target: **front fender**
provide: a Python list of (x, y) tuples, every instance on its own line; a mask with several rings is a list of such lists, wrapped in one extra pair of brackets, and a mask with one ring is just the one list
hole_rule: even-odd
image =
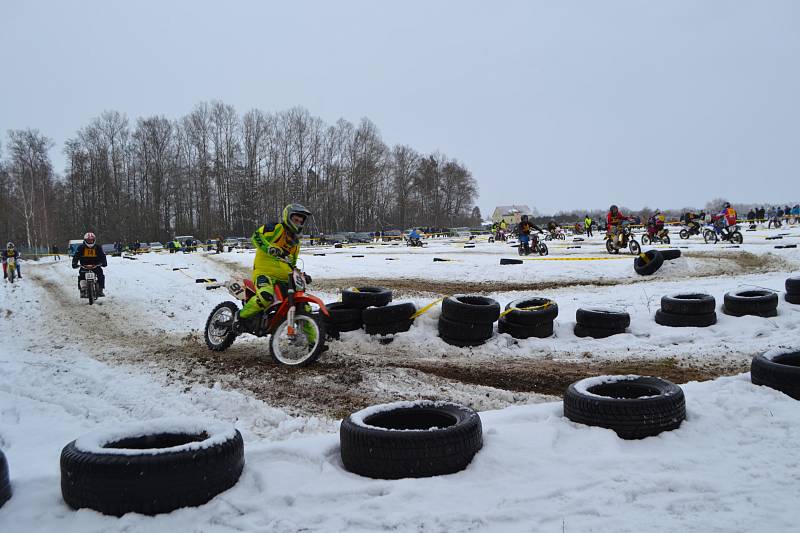
[(326, 307), (322, 300), (315, 296), (303, 293), (301, 294), (295, 295), (295, 303), (313, 303), (319, 306), (320, 309), (323, 314), (329, 317), (330, 316), (329, 312)]

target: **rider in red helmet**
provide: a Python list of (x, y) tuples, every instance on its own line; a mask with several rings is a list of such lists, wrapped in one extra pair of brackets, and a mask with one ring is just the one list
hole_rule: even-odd
[(73, 268), (83, 267), (79, 274), (79, 289), (80, 283), (85, 277), (85, 273), (84, 268), (89, 268), (96, 274), (100, 289), (97, 297), (104, 296), (105, 277), (102, 268), (107, 266), (107, 260), (101, 246), (96, 245), (96, 239), (95, 234), (91, 232), (87, 232), (84, 236), (82, 244), (78, 246), (73, 256), (72, 263)]

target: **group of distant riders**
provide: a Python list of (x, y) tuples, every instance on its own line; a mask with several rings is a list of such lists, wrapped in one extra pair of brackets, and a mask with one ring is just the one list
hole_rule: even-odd
[[(545, 236), (545, 240), (564, 239), (564, 232), (557, 222), (551, 218), (544, 229), (530, 221), (528, 215), (522, 215), (519, 223), (511, 229), (504, 219), (492, 226), (492, 239), (498, 241), (505, 241), (509, 236), (516, 235), (519, 241), (521, 253), (527, 254), (531, 252), (531, 239), (534, 231)], [(606, 215), (606, 235), (610, 248), (617, 250), (626, 247), (626, 233), (623, 228), (635, 220), (631, 217), (624, 215), (616, 205), (611, 205)], [(717, 238), (721, 240), (729, 240), (737, 223), (737, 213), (729, 202), (725, 202), (719, 212), (710, 216), (710, 223)], [(669, 243), (668, 231), (665, 227), (667, 217), (657, 208), (646, 222), (646, 242), (660, 242)], [(687, 227), (681, 231), (681, 238), (687, 238), (692, 235), (700, 235), (707, 216), (704, 212), (697, 213), (690, 211), (683, 215), (682, 220)], [(576, 224), (576, 234), (586, 231), (586, 237), (592, 237), (595, 221), (587, 214), (582, 224)]]

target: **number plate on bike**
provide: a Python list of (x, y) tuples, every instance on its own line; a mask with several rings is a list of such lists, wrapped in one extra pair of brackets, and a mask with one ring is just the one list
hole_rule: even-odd
[(87, 272), (85, 275), (85, 279), (88, 280), (95, 280), (96, 276), (95, 274), (91, 272)]

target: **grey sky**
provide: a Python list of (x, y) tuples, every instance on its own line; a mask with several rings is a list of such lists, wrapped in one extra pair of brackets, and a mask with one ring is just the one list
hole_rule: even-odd
[(202, 100), (221, 99), (242, 113), (253, 107), (276, 112), (299, 104), (330, 123), (341, 117), (355, 122), (365, 115), (375, 122), (387, 143), (405, 143), (421, 151), (439, 150), (466, 163), (480, 184), (480, 206), (484, 214), (498, 204), (527, 203), (545, 213), (568, 208), (607, 207), (610, 201), (635, 208), (700, 205), (721, 194), (734, 201), (800, 202), (800, 1), (556, 1), (542, 2), (394, 1), (352, 2), (60, 1), (0, 0), (0, 130), (36, 127), (58, 143), (53, 155), (58, 171), (63, 171), (62, 143), (101, 111), (114, 108), (134, 118), (158, 113), (176, 119)]

